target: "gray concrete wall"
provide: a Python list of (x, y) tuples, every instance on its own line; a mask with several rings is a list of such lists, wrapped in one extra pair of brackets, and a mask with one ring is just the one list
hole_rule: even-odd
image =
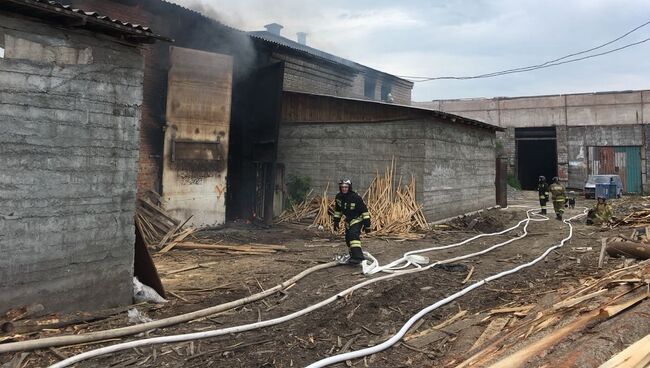
[(441, 219), (493, 206), (496, 202), (495, 189), (496, 158), (495, 153), (495, 133), (491, 131), (458, 124), (442, 123), (426, 124), (426, 147), (423, 195), (422, 199), (425, 213), (430, 221)]
[(646, 125), (650, 123), (650, 91), (631, 91), (505, 98), (453, 100), (440, 100), (424, 102), (413, 102), (415, 106), (430, 108), (473, 118), (506, 128), (506, 133), (499, 133), (499, 141), (503, 149), (503, 154), (508, 157), (510, 171), (515, 173), (516, 159), (514, 136), (514, 128), (543, 127), (556, 127), (558, 175), (572, 187), (581, 188), (587, 176), (586, 162), (579, 158), (580, 150), (593, 145), (611, 145), (616, 146), (637, 145), (642, 146), (642, 179), (646, 191), (650, 189), (650, 185), (646, 174), (650, 166), (646, 159), (649, 153), (650, 147), (645, 141)]
[(0, 215), (0, 263), (0, 311), (32, 303), (41, 303), (50, 311), (64, 311), (108, 307), (131, 302), (134, 247), (134, 214), (138, 148), (139, 109), (142, 99), (143, 60), (137, 49), (114, 42), (108, 37), (81, 31), (72, 32), (2, 14), (0, 18), (0, 38), (5, 44), (5, 58), (0, 58), (0, 125), (3, 131), (0, 135)]
[[(569, 187), (576, 188), (582, 188), (588, 176), (588, 156), (587, 151), (589, 146), (644, 146), (644, 136), (643, 125), (621, 125), (613, 126), (609, 125), (607, 126), (584, 126), (568, 127), (568, 152), (569, 156), (568, 167)], [(646, 171), (645, 163), (646, 159), (644, 150), (642, 150), (642, 179), (645, 183)]]
[(322, 192), (329, 182), (331, 194), (335, 194), (338, 189), (336, 184), (339, 179), (345, 177), (351, 178), (357, 191), (363, 194), (378, 170), (382, 174), (395, 156), (397, 173), (406, 183), (413, 174), (416, 180), (418, 201), (422, 202), (427, 220), (431, 221), (495, 205), (494, 176), (495, 172), (494, 147), (494, 132), (476, 128), (429, 119), (416, 120), (372, 123), (282, 123), (280, 131), (278, 162), (285, 165), (287, 175), (293, 174), (308, 176), (312, 179), (316, 193)]

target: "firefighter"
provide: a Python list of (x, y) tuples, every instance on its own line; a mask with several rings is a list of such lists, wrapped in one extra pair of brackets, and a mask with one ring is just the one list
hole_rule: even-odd
[(549, 200), (549, 187), (546, 181), (546, 180), (545, 176), (539, 176), (538, 181), (538, 190), (540, 205), (541, 209), (540, 214), (545, 215), (547, 214), (547, 210), (546, 205)]
[(553, 205), (557, 220), (561, 220), (564, 212), (564, 208), (566, 200), (565, 188), (559, 183), (559, 178), (554, 176), (553, 181), (551, 185), (549, 186), (549, 190), (552, 195)]
[(597, 202), (596, 206), (588, 211), (587, 220), (587, 224), (600, 225), (608, 223), (612, 219), (613, 213), (612, 207), (606, 202), (606, 198), (602, 196), (597, 198)]
[(360, 264), (364, 259), (360, 237), (362, 229), (368, 234), (371, 230), (371, 219), (366, 205), (361, 197), (352, 188), (352, 182), (348, 179), (339, 181), (339, 188), (340, 192), (335, 196), (334, 230), (338, 232), (341, 217), (345, 215), (345, 240), (348, 247), (350, 255), (349, 264)]

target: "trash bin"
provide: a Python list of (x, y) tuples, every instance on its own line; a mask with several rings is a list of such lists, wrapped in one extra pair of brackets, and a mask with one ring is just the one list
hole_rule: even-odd
[(618, 188), (617, 189), (617, 184), (612, 181), (608, 186), (608, 192), (609, 196), (606, 198), (613, 199), (617, 198)]
[(610, 198), (609, 195), (610, 184), (595, 184), (595, 198), (603, 197), (606, 198)]

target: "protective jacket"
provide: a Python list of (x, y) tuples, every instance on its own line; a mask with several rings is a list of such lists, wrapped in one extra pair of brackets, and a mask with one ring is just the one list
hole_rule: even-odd
[(544, 180), (543, 182), (539, 182), (538, 186), (538, 190), (539, 198), (542, 199), (546, 199), (548, 202), (549, 196), (549, 186)]
[(370, 213), (369, 213), (366, 205), (361, 197), (355, 192), (350, 190), (348, 193), (344, 194), (340, 192), (335, 196), (335, 203), (334, 222), (338, 223), (343, 215), (348, 225), (352, 225), (363, 222), (365, 227), (370, 227)]

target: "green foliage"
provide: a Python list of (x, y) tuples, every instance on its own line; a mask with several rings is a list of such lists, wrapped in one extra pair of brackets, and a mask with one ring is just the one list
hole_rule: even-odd
[(516, 189), (521, 190), (521, 184), (517, 177), (513, 174), (508, 174), (507, 181), (509, 186), (510, 186)]
[(288, 200), (290, 205), (300, 203), (304, 201), (309, 193), (312, 187), (311, 178), (307, 176), (300, 175), (296, 175), (290, 174), (287, 183)]

